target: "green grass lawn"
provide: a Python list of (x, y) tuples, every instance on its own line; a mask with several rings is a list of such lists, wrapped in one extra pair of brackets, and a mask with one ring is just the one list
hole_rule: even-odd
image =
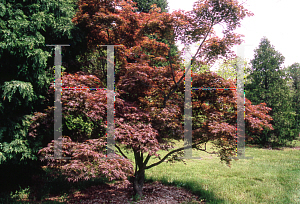
[[(285, 148), (284, 150), (272, 150), (250, 147), (246, 147), (246, 157), (253, 157), (253, 159), (247, 159), (233, 160), (231, 168), (220, 162), (220, 159), (215, 155), (211, 155), (201, 151), (193, 150), (193, 157), (201, 157), (201, 160), (194, 159), (190, 160), (186, 160), (186, 165), (181, 162), (177, 162), (173, 164), (167, 163), (163, 163), (150, 169), (146, 170), (146, 180), (153, 181), (161, 181), (165, 184), (169, 184), (173, 185), (182, 186), (191, 190), (199, 195), (209, 203), (264, 203), (300, 203), (300, 150), (294, 150)], [(184, 142), (176, 143), (176, 147), (183, 147)], [(157, 152), (162, 156), (166, 155), (166, 150)], [(151, 164), (159, 160), (151, 158), (149, 162)], [(296, 141), (295, 145), (300, 147), (300, 141)], [(128, 156), (133, 161), (133, 153)], [(208, 144), (207, 149), (213, 145)]]
[[(173, 164), (167, 163), (163, 163), (150, 169), (146, 170), (146, 181), (160, 181), (165, 184), (185, 187), (198, 195), (209, 204), (220, 203), (233, 203), (250, 204), (254, 203), (267, 204), (272, 203), (285, 204), (300, 203), (300, 150), (294, 150), (290, 148), (286, 148), (283, 150), (271, 150), (254, 147), (246, 147), (246, 157), (253, 157), (253, 159), (232, 160), (232, 168), (227, 167), (224, 163), (220, 163), (220, 159), (215, 155), (208, 154), (204, 152), (193, 150), (193, 157), (201, 157), (202, 159), (185, 160), (187, 165), (181, 162), (177, 162)], [(98, 185), (104, 182), (100, 179), (99, 181), (88, 181), (80, 183), (75, 186), (61, 179), (53, 179), (46, 184), (42, 190), (42, 199), (46, 198), (49, 194), (58, 194), (62, 200), (66, 201), (65, 197), (69, 192), (72, 186), (77, 189), (82, 190), (93, 185)], [(13, 192), (9, 197), (28, 197), (28, 193), (31, 189), (21, 189), (17, 192)], [(6, 202), (8, 198), (2, 198), (0, 203), (28, 203), (26, 202)], [(158, 161), (155, 157), (151, 157), (148, 165)], [(166, 150), (157, 152), (162, 156), (167, 155)], [(183, 142), (176, 142), (176, 147), (183, 147)], [(300, 141), (293, 141), (294, 146), (300, 146)], [(128, 157), (133, 161), (133, 153), (129, 153)], [(207, 144), (208, 151), (211, 151), (211, 144)], [(61, 202), (49, 201), (47, 203), (59, 203)]]

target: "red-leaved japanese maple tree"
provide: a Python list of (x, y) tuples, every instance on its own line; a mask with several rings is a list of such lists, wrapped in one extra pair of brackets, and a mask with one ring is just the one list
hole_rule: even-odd
[[(184, 147), (175, 149), (171, 140), (184, 140), (184, 73), (181, 68), (179, 55), (171, 58), (170, 47), (165, 43), (160, 42), (149, 36), (154, 35), (158, 38), (169, 39), (169, 44), (174, 44), (177, 39), (186, 43), (201, 42), (198, 50), (192, 60), (192, 64), (204, 65), (213, 63), (219, 57), (231, 58), (235, 55), (229, 50), (233, 45), (240, 44), (242, 36), (232, 32), (237, 28), (244, 17), (253, 15), (235, 0), (202, 0), (195, 3), (194, 8), (191, 12), (175, 11), (171, 13), (161, 13), (154, 7), (150, 13), (143, 13), (133, 12), (133, 5), (132, 1), (94, 0), (79, 0), (79, 11), (73, 19), (74, 23), (83, 23), (88, 31), (88, 45), (92, 51), (99, 45), (123, 45), (115, 49), (117, 53), (118, 69), (115, 74), (115, 128), (116, 156), (124, 158), (100, 159), (105, 156), (106, 140), (105, 134), (107, 110), (106, 90), (64, 90), (62, 94), (63, 112), (63, 119), (78, 118), (81, 124), (70, 131), (68, 136), (64, 136), (63, 145), (63, 156), (71, 156), (71, 160), (60, 160), (48, 159), (48, 165), (67, 176), (72, 181), (104, 176), (110, 179), (123, 179), (128, 183), (127, 177), (131, 176), (135, 194), (142, 195), (142, 191), (144, 182), (145, 170), (160, 164), (165, 161), (181, 160), (176, 157), (183, 156)], [(230, 90), (213, 90), (209, 91), (193, 90), (192, 95), (192, 109), (194, 118), (192, 122), (192, 149), (205, 151), (200, 145), (213, 140), (219, 151), (220, 159), (230, 165), (230, 156), (234, 156), (236, 144), (236, 124), (237, 92)], [(246, 129), (253, 131), (259, 131), (265, 128), (272, 128), (269, 122), (272, 118), (266, 114), (271, 109), (262, 104), (254, 106), (246, 98)], [(64, 87), (103, 87), (106, 75), (105, 70), (98, 77), (81, 72), (73, 74), (63, 73), (62, 82)], [(192, 87), (231, 87), (235, 86), (234, 82), (225, 80), (211, 71), (192, 75)], [(38, 133), (34, 131), (38, 125), (48, 125), (49, 129), (53, 127), (53, 107), (49, 107), (44, 113), (37, 113), (32, 126), (32, 136), (38, 137)], [(47, 158), (53, 155), (53, 140), (48, 146), (40, 150), (41, 155)], [(120, 144), (134, 153), (135, 167), (120, 148)], [(222, 24), (224, 29), (222, 38), (215, 36), (214, 26)], [(158, 150), (168, 150), (168, 154), (161, 159), (157, 153)], [(169, 62), (167, 66), (159, 67), (153, 66), (159, 61)], [(148, 166), (149, 158), (158, 157), (159, 161)], [(49, 90), (49, 94), (54, 94), (54, 88), (53, 83)], [(199, 115), (206, 119), (200, 121)]]

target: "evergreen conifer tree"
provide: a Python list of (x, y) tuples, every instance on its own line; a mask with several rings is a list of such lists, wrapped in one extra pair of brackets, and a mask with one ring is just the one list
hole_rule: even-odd
[(255, 142), (265, 146), (267, 145), (280, 146), (285, 145), (288, 141), (292, 141), (296, 135), (296, 130), (292, 128), (296, 118), (296, 114), (292, 107), (292, 95), (287, 84), (287, 78), (282, 66), (285, 58), (282, 54), (275, 50), (274, 46), (271, 45), (269, 40), (266, 37), (262, 38), (258, 48), (255, 51), (254, 59), (250, 61), (252, 65), (252, 72), (248, 77), (251, 81), (251, 83), (246, 83), (245, 90), (246, 97), (255, 105), (265, 102), (267, 106), (272, 108), (270, 114), (273, 119), (272, 124), (275, 130), (265, 130), (260, 134), (254, 134)]
[[(24, 173), (16, 172), (12, 173), (11, 169), (21, 171), (37, 161), (37, 152), (49, 142), (53, 139), (53, 134), (47, 138), (46, 135), (40, 134), (36, 137), (29, 136), (29, 129), (33, 114), (46, 108), (53, 105), (53, 101), (45, 101), (50, 82), (54, 80), (54, 47), (46, 46), (46, 44), (70, 44), (73, 49), (67, 48), (62, 53), (64, 62), (72, 61), (76, 55), (84, 51), (84, 31), (79, 29), (80, 25), (74, 26), (71, 20), (78, 8), (74, 0), (57, 1), (55, 0), (29, 0), (25, 1), (15, 0), (9, 0), (0, 2), (0, 109), (0, 168), (1, 176), (0, 181), (4, 184), (4, 179), (8, 180), (9, 184), (19, 182), (23, 180), (27, 177)], [(12, 174), (12, 178), (2, 171)], [(7, 185), (1, 185), (7, 189)], [(32, 169), (27, 171), (32, 172)]]
[(293, 106), (296, 113), (297, 117), (296, 115), (295, 127), (299, 133), (299, 138), (300, 136), (300, 63), (295, 63), (290, 66), (286, 68), (286, 71), (287, 75), (290, 79), (290, 89), (293, 95), (293, 103), (292, 108)]

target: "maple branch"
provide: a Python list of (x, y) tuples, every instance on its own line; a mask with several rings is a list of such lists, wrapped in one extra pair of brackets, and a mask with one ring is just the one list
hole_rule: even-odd
[(109, 38), (110, 38), (108, 29), (106, 27), (106, 29), (108, 36), (108, 40), (109, 42)]
[[(184, 147), (180, 148), (179, 148), (168, 153), (164, 158), (159, 161), (155, 163), (150, 165), (151, 166), (146, 166), (145, 169), (148, 169), (158, 165), (164, 161), (165, 160), (172, 154), (183, 150), (186, 148)], [(196, 144), (194, 144), (191, 146), (187, 146), (187, 148), (196, 148), (197, 145), (202, 143), (204, 142), (200, 142)], [(210, 154), (216, 154), (213, 152), (211, 153), (206, 151), (206, 146), (205, 144), (205, 149), (198, 149), (197, 147), (197, 150), (203, 151)]]
[(206, 39), (211, 31), (212, 28), (214, 24), (214, 20), (213, 18), (212, 23), (207, 33), (206, 34), (206, 35), (200, 45), (196, 53), (193, 58), (194, 61), (196, 56), (197, 55), (201, 48)]
[(137, 170), (137, 165), (139, 168), (139, 172), (143, 167), (144, 169), (143, 158), (143, 153), (138, 152), (134, 151), (135, 160), (136, 166), (136, 172)]
[(174, 73), (173, 66), (172, 68), (171, 54), (171, 47), (169, 50), (168, 56), (169, 54), (169, 61), (172, 73), (173, 80), (176, 85), (176, 83)]
[(137, 173), (137, 162), (135, 162), (135, 173), (133, 177), (135, 177)]
[(125, 156), (127, 155), (124, 155), (124, 154), (119, 147), (115, 144), (115, 146), (122, 155), (124, 158), (129, 159)]
[[(164, 96), (164, 99), (162, 108), (165, 108), (166, 104), (166, 102), (173, 93), (177, 91), (179, 83), (181, 83), (181, 82), (185, 76), (185, 72), (177, 83), (175, 80), (175, 86), (172, 87), (171, 90), (167, 96)], [(196, 53), (193, 57), (191, 61), (191, 64), (190, 69), (192, 65), (195, 60), (196, 56), (201, 48), (206, 39), (212, 28), (214, 24), (213, 22), (215, 21), (212, 21), (212, 23), (207, 33), (206, 34), (206, 35), (200, 45)]]
[(151, 156), (149, 152), (144, 162), (144, 166), (145, 168)]

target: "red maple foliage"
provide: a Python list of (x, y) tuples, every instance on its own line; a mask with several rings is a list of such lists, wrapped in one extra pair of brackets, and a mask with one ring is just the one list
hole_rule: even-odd
[[(168, 45), (146, 36), (156, 34), (159, 38), (168, 39), (170, 43), (174, 45), (174, 40), (181, 40), (185, 42), (195, 42), (202, 40), (198, 50), (191, 63), (211, 64), (220, 56), (228, 58), (234, 54), (229, 50), (233, 45), (241, 43), (241, 36), (233, 32), (243, 18), (253, 15), (234, 0), (203, 0), (196, 3), (192, 12), (175, 11), (171, 14), (167, 13), (159, 13), (156, 7), (149, 13), (139, 13), (133, 12), (132, 1), (94, 0), (80, 0), (78, 4), (80, 9), (72, 22), (84, 24), (88, 30), (89, 47), (95, 50), (98, 45), (123, 45), (118, 48), (119, 72), (116, 73), (115, 114), (115, 145), (123, 159), (118, 158), (109, 160), (103, 159), (106, 145), (105, 134), (98, 134), (105, 131), (107, 103), (106, 90), (64, 90), (62, 95), (63, 111), (63, 118), (73, 114), (82, 115), (91, 120), (97, 129), (89, 137), (79, 132), (70, 137), (64, 136), (63, 156), (71, 156), (72, 160), (48, 160), (48, 165), (68, 176), (70, 180), (86, 179), (103, 176), (112, 179), (123, 179), (127, 181), (127, 177), (131, 175), (135, 193), (142, 196), (145, 170), (166, 161), (181, 160), (175, 157), (183, 156), (183, 147), (170, 151), (163, 159), (157, 154), (158, 150), (169, 150), (174, 148), (169, 139), (183, 140), (184, 131), (184, 72), (180, 71), (180, 56), (170, 57), (170, 49)], [(193, 126), (193, 141), (192, 148), (204, 151), (199, 145), (211, 141), (217, 141), (216, 146), (220, 149), (219, 154), (221, 160), (230, 164), (230, 156), (234, 155), (236, 140), (236, 119), (237, 95), (235, 91), (229, 90), (213, 90), (209, 91), (193, 90), (192, 94)], [(259, 131), (265, 128), (272, 128), (269, 122), (272, 118), (266, 114), (271, 109), (262, 104), (255, 106), (246, 98), (246, 128), (253, 131)], [(66, 74), (62, 77), (63, 87), (103, 87), (102, 79), (81, 72), (74, 74)], [(198, 74), (193, 73), (192, 87), (232, 87), (236, 85), (231, 81), (227, 81), (211, 72)], [(124, 144), (126, 148), (134, 152), (136, 166), (134, 171), (131, 162), (121, 150), (118, 144)], [(40, 120), (49, 121), (54, 108), (49, 108), (46, 114), (37, 114), (34, 125)], [(221, 23), (225, 26), (223, 39), (214, 35), (213, 27)], [(48, 157), (53, 155), (53, 141), (48, 146), (40, 150), (41, 155)], [(169, 65), (162, 67), (155, 67), (154, 62), (161, 61), (170, 61)], [(147, 166), (149, 159), (153, 156), (159, 157), (159, 161)], [(206, 120), (201, 122), (197, 115), (203, 116)], [(54, 88), (52, 83), (49, 91), (53, 94)]]

